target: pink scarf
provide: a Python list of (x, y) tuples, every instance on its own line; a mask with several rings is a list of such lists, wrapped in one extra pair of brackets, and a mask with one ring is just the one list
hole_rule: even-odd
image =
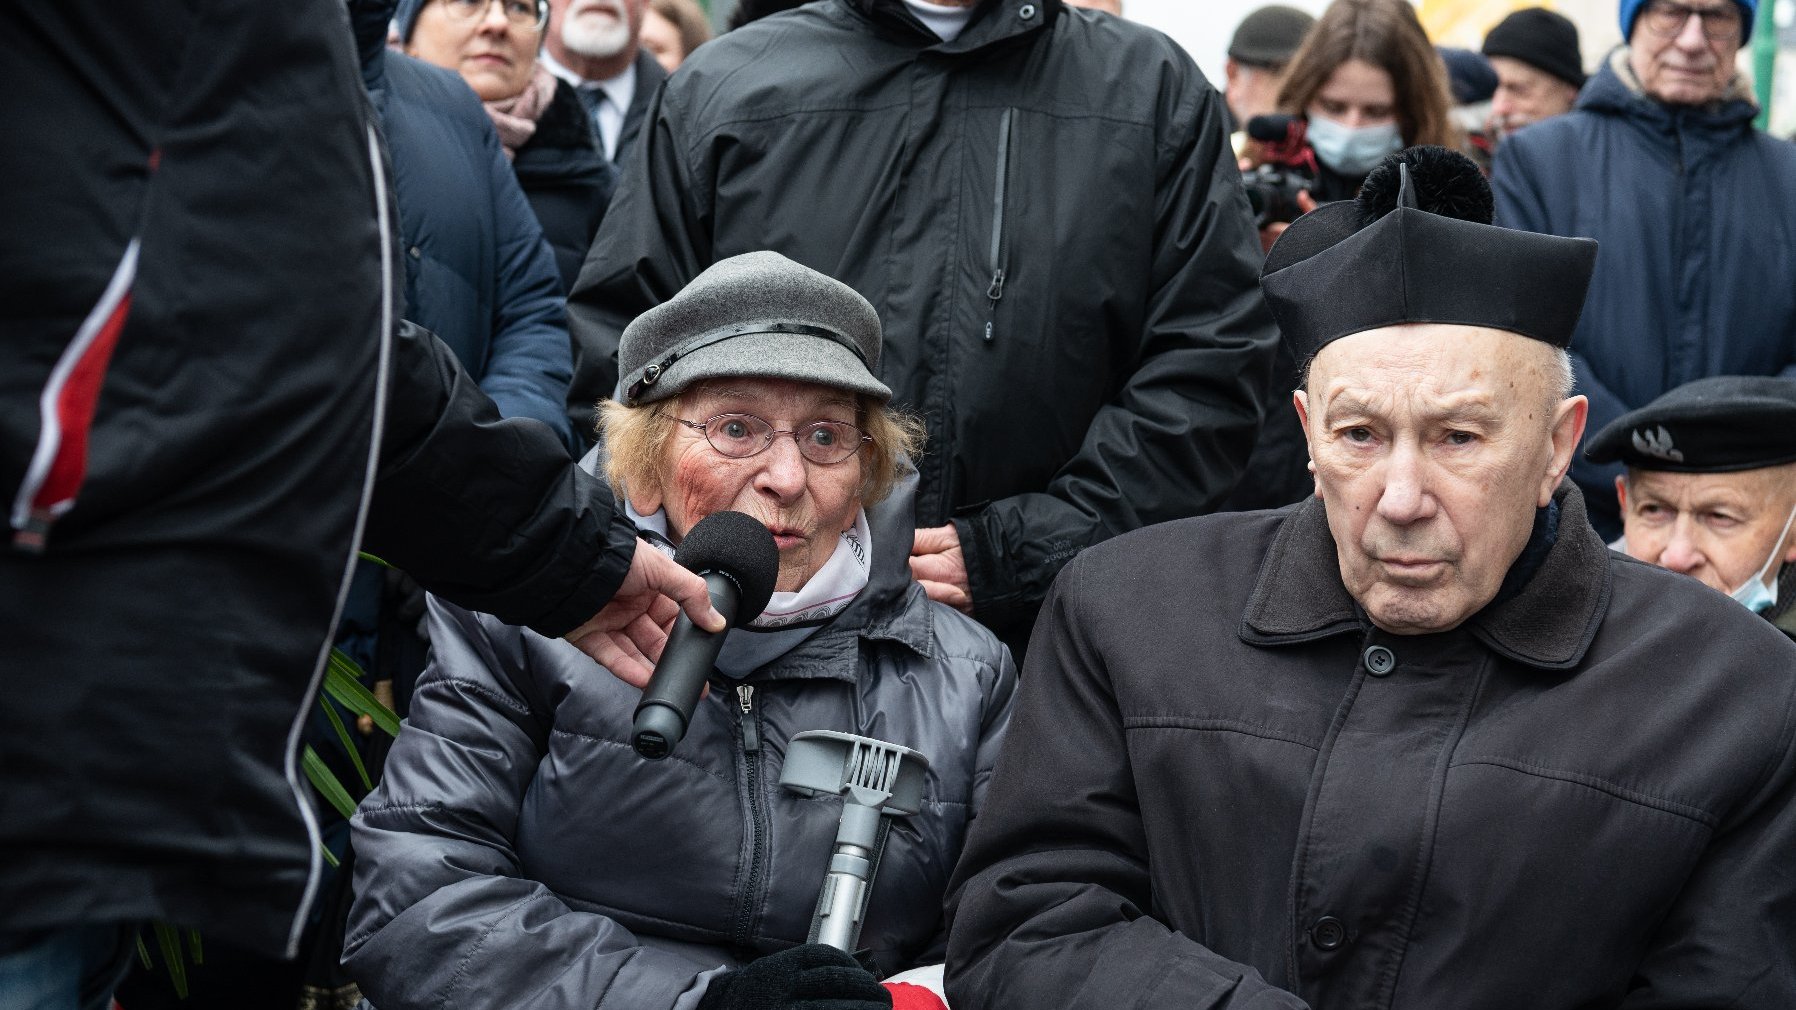
[(508, 160), (514, 158), (517, 149), (529, 141), (536, 131), (538, 120), (550, 103), (559, 81), (538, 61), (530, 80), (519, 94), (508, 99), (484, 103), (486, 110), (493, 122)]

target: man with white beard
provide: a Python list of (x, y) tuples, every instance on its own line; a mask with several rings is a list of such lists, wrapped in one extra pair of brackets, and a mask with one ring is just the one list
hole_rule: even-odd
[(550, 15), (542, 61), (552, 73), (572, 84), (591, 117), (606, 158), (619, 165), (640, 130), (650, 101), (666, 74), (657, 61), (639, 46), (639, 36), (648, 0), (550, 0)]

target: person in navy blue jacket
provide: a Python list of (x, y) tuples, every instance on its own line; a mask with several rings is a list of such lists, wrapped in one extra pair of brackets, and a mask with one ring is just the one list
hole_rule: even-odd
[[(1596, 238), (1602, 243), (1589, 296), (1571, 347), (1579, 391), (1589, 397), (1592, 433), (1677, 386), (1715, 374), (1796, 376), (1796, 202), (1796, 148), (1752, 128), (1757, 109), (1746, 84), (1735, 72), (1735, 56), (1751, 31), (1757, 0), (1624, 0), (1620, 24), (1630, 44), (1615, 51), (1585, 87), (1573, 112), (1518, 131), (1498, 151), (1493, 172), (1498, 224), (1531, 231)], [(1592, 464), (1579, 456), (1571, 472), (1589, 500), (1592, 522), (1608, 540), (1621, 534), (1614, 482), (1619, 466)]]
[(351, 7), (362, 52), (364, 84), (381, 119), (391, 156), (406, 259), (405, 316), (443, 338), (506, 417), (533, 417), (550, 426), (570, 449), (575, 445), (564, 402), (572, 367), (562, 291), (554, 256), (505, 156), (485, 108), (459, 75), (385, 48), (385, 34), (395, 0), (352, 0)]

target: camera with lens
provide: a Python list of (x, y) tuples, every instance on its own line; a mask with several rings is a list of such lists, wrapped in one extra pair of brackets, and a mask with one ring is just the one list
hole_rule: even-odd
[(1305, 140), (1306, 123), (1302, 118), (1288, 115), (1263, 115), (1250, 118), (1246, 128), (1247, 139), (1256, 153), (1257, 165), (1244, 171), (1242, 180), (1255, 216), (1256, 227), (1263, 228), (1270, 224), (1292, 222), (1304, 212), (1298, 196), (1312, 189), (1317, 173), (1315, 159)]

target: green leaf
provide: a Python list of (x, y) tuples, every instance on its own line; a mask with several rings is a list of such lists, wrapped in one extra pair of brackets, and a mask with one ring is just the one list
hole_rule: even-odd
[(370, 716), (376, 725), (391, 736), (397, 737), (400, 725), (397, 715), (380, 702), (361, 682), (361, 669), (338, 649), (332, 649), (323, 687), (327, 694), (355, 714)]
[(200, 965), (204, 963), (203, 950), (199, 929), (189, 929), (187, 938), (189, 951), (192, 960), (195, 965)]
[(188, 989), (185, 958), (180, 948), (181, 941), (177, 928), (159, 922), (152, 925), (173, 987), (178, 998), (187, 999)]
[(355, 812), (356, 804), (347, 791), (310, 745), (305, 745), (302, 754), (302, 765), (308, 779), (323, 797), (346, 819), (351, 818)]
[(357, 554), (360, 559), (377, 565), (383, 567), (392, 568), (392, 565), (380, 558), (365, 551), (358, 551)]
[(336, 734), (344, 750), (349, 757), (362, 783), (364, 795), (372, 790), (372, 784), (355, 742), (349, 734), (330, 699), (321, 697), (318, 702)]
[(140, 931), (136, 936), (136, 943), (139, 959), (146, 970), (152, 969), (153, 965), (149, 951)]
[(329, 849), (320, 842), (319, 849), (320, 854), (326, 863), (327, 863), (333, 868), (340, 868), (340, 862)]

